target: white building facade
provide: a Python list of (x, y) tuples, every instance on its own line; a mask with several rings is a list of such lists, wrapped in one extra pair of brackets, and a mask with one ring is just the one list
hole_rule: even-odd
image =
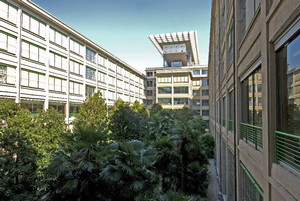
[(112, 105), (115, 100), (119, 98), (132, 103), (136, 100), (142, 103), (145, 98), (144, 89), (145, 76), (115, 56), (47, 12), (30, 1), (22, 1), (0, 0), (0, 99), (9, 99), (14, 100), (30, 110), (33, 114), (37, 114), (39, 109), (47, 109), (52, 106), (60, 112), (65, 114), (67, 121), (77, 114), (80, 105), (87, 97), (100, 89), (108, 105)]

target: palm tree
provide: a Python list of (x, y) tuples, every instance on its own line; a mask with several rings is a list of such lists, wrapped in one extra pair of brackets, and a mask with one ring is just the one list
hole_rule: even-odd
[(102, 179), (109, 184), (110, 188), (109, 194), (112, 200), (132, 201), (139, 194), (146, 194), (151, 193), (154, 187), (157, 182), (157, 178), (154, 171), (153, 164), (155, 160), (157, 151), (151, 147), (146, 147), (141, 141), (135, 140), (127, 142), (117, 143), (111, 144), (110, 149), (112, 154), (108, 164), (102, 171), (100, 174)]

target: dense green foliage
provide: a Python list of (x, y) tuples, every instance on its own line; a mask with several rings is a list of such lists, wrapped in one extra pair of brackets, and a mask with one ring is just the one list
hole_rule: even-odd
[(155, 103), (150, 111), (137, 101), (131, 105), (119, 99), (111, 107), (107, 107), (99, 92), (91, 96), (84, 102), (76, 119), (73, 123), (74, 127), (71, 133), (67, 131), (63, 116), (51, 109), (44, 112), (37, 118), (32, 118), (28, 111), (11, 102), (0, 103), (1, 114), (1, 118), (5, 120), (5, 124), (0, 131), (0, 179), (5, 182), (0, 183), (0, 200), (7, 200), (11, 196), (15, 196), (13, 200), (34, 200), (38, 199), (50, 201), (62, 200), (71, 201), (75, 200), (116, 201), (176, 200), (181, 201), (205, 200), (208, 181), (207, 169), (208, 157), (213, 157), (214, 140), (211, 135), (205, 133), (206, 124), (201, 117), (194, 117), (188, 108), (174, 111), (162, 109), (161, 105)]

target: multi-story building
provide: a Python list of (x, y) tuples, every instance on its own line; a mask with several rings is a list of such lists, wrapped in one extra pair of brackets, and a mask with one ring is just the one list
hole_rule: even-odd
[(96, 91), (100, 90), (108, 105), (112, 105), (114, 100), (121, 98), (125, 101), (133, 103), (136, 99), (141, 102), (145, 99), (144, 90), (144, 86), (145, 76), (126, 63), (87, 38), (29, 0), (22, 1), (10, 0), (0, 0), (0, 99), (12, 99), (19, 103), (24, 107), (29, 109), (33, 114), (38, 112), (39, 109), (46, 109), (50, 107), (54, 107), (60, 112), (65, 114), (67, 121), (78, 113), (78, 108), (85, 98)]
[(190, 31), (188, 32), (180, 32), (165, 34), (152, 35), (148, 36), (163, 58), (163, 67), (154, 67), (146, 69), (146, 104), (149, 108), (154, 103), (160, 103), (165, 109), (179, 109), (185, 107), (187, 107), (193, 110), (200, 115), (202, 115), (204, 119), (208, 121), (209, 117), (208, 82), (208, 70), (207, 66), (201, 65), (199, 63), (199, 58), (197, 36), (197, 31)]
[(210, 126), (210, 130), (216, 141), (216, 161), (218, 173), (220, 177), (220, 189), (224, 199), (232, 201), (236, 200), (251, 201), (261, 200), (268, 201), (300, 200), (300, 93), (300, 0), (226, 0), (222, 1), (212, 0), (212, 6), (209, 59)]

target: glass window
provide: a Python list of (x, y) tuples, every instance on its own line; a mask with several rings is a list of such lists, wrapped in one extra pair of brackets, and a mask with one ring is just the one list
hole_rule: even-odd
[(53, 108), (57, 111), (62, 114), (64, 114), (64, 105), (56, 104), (49, 104), (49, 108)]
[(86, 78), (94, 80), (96, 79), (96, 70), (92, 69), (93, 68), (86, 67)]
[(15, 84), (16, 80), (16, 69), (13, 67), (6, 66), (4, 65), (0, 65), (0, 84)]
[(158, 93), (161, 94), (168, 94), (172, 93), (172, 88), (170, 87), (158, 87)]
[(171, 77), (169, 76), (163, 76), (161, 77), (157, 77), (158, 84), (159, 83), (171, 83)]
[(242, 119), (244, 123), (246, 123), (262, 127), (262, 106), (257, 104), (259, 102), (255, 100), (259, 99), (257, 98), (262, 98), (262, 93), (252, 89), (256, 88), (258, 84), (262, 85), (262, 79), (261, 70), (260, 68), (257, 70), (245, 79), (242, 83), (242, 106), (243, 112), (242, 111), (243, 116)]
[(147, 81), (147, 87), (153, 87), (153, 81)]
[(22, 108), (27, 109), (32, 113), (40, 113), (38, 112), (43, 110), (43, 102), (22, 102), (21, 105)]
[(86, 85), (86, 96), (89, 96), (93, 94), (95, 90), (95, 87)]
[(200, 106), (201, 105), (201, 101), (199, 100), (193, 100), (193, 105), (196, 106)]
[(153, 101), (154, 100), (146, 100), (146, 105), (152, 105)]
[(243, 38), (245, 36), (246, 32), (247, 31), (256, 12), (259, 7), (261, 0), (242, 0), (241, 5), (241, 20), (240, 18), (241, 24), (241, 38)]
[(174, 87), (174, 93), (188, 93), (188, 87)]
[(278, 119), (277, 124), (278, 130), (284, 132), (292, 134), (300, 135), (300, 53), (300, 32), (296, 36), (289, 41), (280, 49), (276, 53), (277, 75), (277, 81), (278, 79), (277, 88), (278, 89), (277, 96), (277, 109)]
[(208, 106), (209, 104), (209, 100), (202, 100), (202, 105), (204, 106)]
[(202, 90), (202, 96), (208, 96), (209, 94), (209, 90)]
[(173, 79), (174, 79), (174, 83), (187, 83), (188, 81), (188, 76), (174, 76)]
[(147, 77), (153, 77), (153, 72), (147, 72)]
[(158, 103), (163, 104), (171, 104), (171, 98), (158, 98)]
[(181, 104), (188, 104), (188, 98), (174, 98), (174, 105)]
[(193, 70), (193, 75), (200, 75), (200, 70)]
[(153, 95), (153, 91), (151, 90), (147, 90), (146, 92), (147, 96), (152, 96)]
[(79, 112), (80, 106), (74, 106), (70, 105), (69, 112), (69, 116), (70, 118), (73, 117), (77, 116)]
[(204, 79), (200, 80), (202, 81), (202, 86), (207, 86), (208, 84), (208, 79)]
[(202, 110), (202, 116), (209, 116), (209, 110)]
[(200, 80), (194, 80), (193, 81), (192, 80), (193, 86), (200, 86)]
[(182, 61), (172, 61), (171, 63), (171, 67), (181, 67), (182, 65)]
[(86, 59), (92, 62), (95, 62), (96, 57), (96, 53), (88, 48), (86, 48)]
[(208, 70), (202, 70), (202, 75), (207, 75), (208, 74)]
[(200, 96), (200, 90), (193, 90), (193, 96)]

